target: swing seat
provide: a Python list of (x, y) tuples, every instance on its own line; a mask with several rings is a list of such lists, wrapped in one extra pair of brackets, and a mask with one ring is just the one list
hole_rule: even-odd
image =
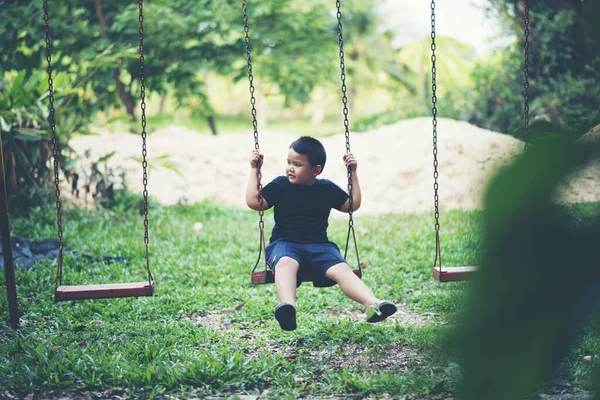
[(154, 292), (154, 282), (150, 283), (146, 280), (145, 282), (123, 283), (73, 286), (59, 286), (55, 291), (55, 301), (81, 300), (86, 299), (117, 298), (124, 297), (131, 297), (152, 296)]
[[(256, 285), (259, 284), (266, 284), (275, 282), (273, 270), (269, 269), (269, 270), (253, 272), (251, 277), (252, 283)], [(312, 282), (313, 278), (311, 274), (304, 274), (302, 281), (305, 282)], [(356, 269), (352, 271), (357, 277), (362, 278), (362, 273), (360, 269)]]
[(444, 267), (441, 270), (440, 267), (434, 267), (432, 274), (433, 278), (440, 282), (459, 281), (469, 280), (477, 269), (476, 267), (468, 266), (462, 266), (460, 267)]

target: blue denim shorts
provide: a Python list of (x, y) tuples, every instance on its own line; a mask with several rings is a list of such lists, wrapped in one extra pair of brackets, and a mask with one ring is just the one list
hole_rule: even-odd
[(337, 283), (325, 276), (326, 271), (331, 267), (337, 264), (346, 262), (341, 254), (338, 246), (334, 242), (314, 243), (303, 243), (283, 239), (279, 239), (269, 244), (266, 248), (265, 252), (267, 263), (273, 268), (276, 274), (276, 266), (279, 260), (283, 257), (289, 257), (297, 261), (299, 265), (297, 280), (297, 286), (301, 285), (303, 276), (307, 271), (313, 275), (313, 284), (317, 287), (323, 287), (332, 286)]

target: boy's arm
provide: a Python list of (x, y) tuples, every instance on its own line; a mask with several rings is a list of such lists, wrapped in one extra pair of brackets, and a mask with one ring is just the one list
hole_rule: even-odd
[[(262, 165), (263, 155), (258, 152), (258, 150), (254, 150), (252, 154), (251, 162), (250, 163), (252, 168), (251, 169), (250, 175), (248, 183), (246, 190), (246, 203), (248, 207), (254, 210), (260, 210), (260, 201), (259, 203), (260, 194), (258, 190), (258, 178), (257, 169), (259, 165)], [(267, 210), (270, 206), (267, 201), (263, 198), (262, 202), (262, 206), (263, 210)]]
[[(355, 157), (351, 154), (344, 155), (344, 160), (347, 168), (350, 168), (352, 172), (352, 191), (353, 211), (359, 210), (361, 203), (361, 191), (357, 174), (357, 163)], [(339, 211), (345, 212), (349, 212), (350, 204), (350, 197), (342, 206)]]

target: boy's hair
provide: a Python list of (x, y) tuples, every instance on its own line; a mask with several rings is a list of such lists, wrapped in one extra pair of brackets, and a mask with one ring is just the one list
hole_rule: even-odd
[(297, 153), (301, 154), (306, 155), (309, 161), (311, 168), (313, 168), (320, 164), (323, 170), (326, 162), (326, 152), (324, 147), (321, 142), (314, 138), (307, 136), (302, 136), (290, 145), (290, 149), (292, 149)]

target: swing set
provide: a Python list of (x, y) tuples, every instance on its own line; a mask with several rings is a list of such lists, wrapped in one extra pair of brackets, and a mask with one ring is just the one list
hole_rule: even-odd
[[(431, 0), (431, 41), (432, 103), (434, 190), (435, 246), (436, 252), (431, 276), (439, 282), (463, 281), (470, 279), (478, 267), (464, 266), (442, 267), (440, 228), (438, 169), (437, 102), (436, 63), (435, 0)], [(264, 217), (260, 164), (257, 169), (257, 189), (259, 193), (259, 252), (257, 260), (252, 270), (251, 280), (253, 284), (261, 284), (274, 283), (274, 272), (272, 267), (265, 258), (265, 265), (263, 270), (256, 271), (262, 254), (265, 250), (264, 223), (263, 218)], [(336, 4), (338, 27), (338, 37), (345, 138), (346, 136), (346, 153), (350, 153), (350, 140), (347, 101), (345, 78), (345, 68), (341, 11), (341, 0), (336, 0)], [(253, 73), (246, 0), (242, 2), (248, 72), (251, 110), (253, 122), (255, 149), (259, 150), (256, 102), (254, 94)], [(528, 149), (527, 134), (529, 123), (528, 87), (529, 33), (529, 7), (528, 0), (525, 0), (525, 61), (524, 65), (525, 113), (525, 149)], [(352, 200), (352, 172), (348, 167), (348, 190), (350, 202), (348, 231), (344, 255), (346, 259), (350, 237), (352, 235), (358, 267), (352, 271), (361, 279), (362, 272), (356, 236), (354, 228)], [(314, 278), (309, 274), (305, 274), (302, 278), (302, 282), (311, 282)]]
[[(51, 58), (52, 53), (48, 6), (48, 0), (43, 0), (49, 99), (49, 113), (53, 148), (54, 180), (56, 201), (57, 231), (59, 247), (55, 285), (55, 301), (127, 297), (150, 296), (154, 294), (154, 281), (150, 268), (149, 254), (147, 168), (147, 150), (144, 54), (143, 0), (138, 0), (140, 71), (142, 146), (142, 164), (144, 235), (147, 281), (138, 282), (89, 285), (63, 285), (63, 244), (61, 202), (58, 173), (59, 169), (59, 158), (54, 101)], [(436, 252), (432, 274), (433, 278), (440, 282), (459, 281), (467, 279), (476, 271), (476, 267), (465, 266), (451, 267), (442, 267), (439, 218), (437, 124), (435, 16), (435, 0), (431, 0), (432, 119), (433, 129), (433, 140), (435, 244)], [(6, 209), (6, 218), (0, 218), (2, 241), (6, 261), (5, 270), (9, 309), (13, 328), (18, 327), (18, 314), (11, 246), (7, 204), (5, 190), (0, 196), (4, 199), (2, 209)], [(341, 9), (341, 0), (336, 0), (339, 52), (346, 152), (350, 154), (350, 142), (346, 86)], [(255, 148), (259, 149), (256, 101), (254, 94), (253, 76), (246, 0), (242, 0), (242, 5), (250, 95), (254, 133)], [(274, 283), (274, 271), (265, 259), (264, 271), (257, 270), (265, 245), (262, 196), (259, 197), (260, 208), (259, 213), (259, 255), (252, 271), (252, 284)], [(529, 147), (528, 139), (529, 119), (529, 87), (528, 76), (529, 54), (529, 1), (525, 0), (525, 18), (524, 96), (525, 150)], [(350, 236), (354, 243), (357, 266), (353, 271), (358, 277), (363, 277), (353, 219), (352, 172), (348, 168), (348, 190), (350, 200), (348, 230), (344, 259), (347, 255)], [(0, 190), (4, 187), (4, 167), (0, 159)], [(262, 192), (260, 165), (257, 170), (258, 180), (257, 191)], [(312, 281), (312, 277), (308, 275), (303, 277), (303, 281)]]
[[(258, 164), (257, 173), (258, 182), (257, 187), (259, 195), (259, 252), (257, 260), (252, 270), (251, 280), (252, 284), (260, 284), (275, 283), (274, 272), (272, 267), (265, 258), (265, 265), (263, 271), (256, 271), (262, 255), (265, 251), (264, 223), (263, 218), (264, 214), (263, 203), (261, 177), (262, 179), (261, 166)], [(350, 139), (347, 100), (345, 78), (346, 80), (345, 68), (342, 25), (341, 14), (341, 0), (337, 0), (336, 3), (338, 27), (338, 37), (342, 95), (345, 136), (346, 140), (346, 154), (351, 153), (350, 148)], [(255, 149), (259, 150), (257, 115), (257, 111), (255, 105), (256, 101), (254, 95), (253, 74), (247, 10), (246, 4), (246, 0), (243, 0), (242, 4), (245, 38), (248, 72), (250, 96), (254, 133), (254, 141)], [(349, 166), (347, 172), (348, 183), (349, 205), (348, 213), (349, 217), (349, 221), (347, 237), (344, 254), (344, 259), (347, 259), (347, 254), (351, 235), (353, 237), (357, 266), (352, 272), (357, 276), (362, 279), (362, 270), (356, 236), (354, 228), (353, 213), (353, 195), (352, 172)], [(302, 282), (313, 282), (313, 275), (309, 272), (302, 275)]]
[(48, 5), (48, 0), (43, 0), (44, 13), (49, 99), (49, 111), (53, 148), (55, 193), (56, 199), (57, 231), (59, 246), (55, 284), (55, 301), (127, 297), (152, 296), (154, 292), (154, 282), (150, 268), (149, 256), (148, 207), (147, 172), (146, 116), (144, 60), (143, 0), (138, 0), (139, 16), (138, 14), (139, 28), (140, 77), (141, 97), (142, 155), (142, 169), (144, 216), (144, 236), (146, 263), (147, 281), (127, 283), (120, 283), (85, 285), (62, 285), (63, 269), (63, 243), (61, 201), (59, 182), (59, 155), (56, 132), (56, 124), (51, 59), (51, 42)]

